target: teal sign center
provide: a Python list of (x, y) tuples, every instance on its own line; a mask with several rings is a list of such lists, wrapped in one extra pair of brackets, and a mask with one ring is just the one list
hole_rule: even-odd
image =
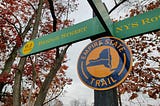
[(78, 67), (78, 74), (83, 83), (89, 87), (94, 89), (97, 90), (106, 90), (111, 89), (117, 86), (123, 82), (131, 71), (132, 63), (132, 56), (131, 51), (127, 45), (121, 40), (117, 38), (113, 37), (103, 37), (105, 38), (100, 38), (94, 41), (87, 46), (82, 52), (79, 57), (78, 62), (77, 69)]

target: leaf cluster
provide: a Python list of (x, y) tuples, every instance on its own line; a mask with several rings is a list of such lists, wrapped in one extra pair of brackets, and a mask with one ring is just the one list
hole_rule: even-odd
[[(159, 98), (160, 86), (160, 63), (160, 42), (160, 31), (154, 31), (156, 32), (147, 33), (149, 34), (140, 35), (137, 37), (131, 38), (126, 40), (127, 45), (129, 45), (132, 51), (133, 56), (133, 60), (134, 62), (132, 67), (132, 71), (124, 83), (121, 84), (118, 88), (120, 94), (124, 94), (125, 92), (130, 93), (132, 94), (129, 100), (131, 100), (137, 97), (138, 97), (138, 92), (141, 92), (148, 95), (150, 97), (155, 99)], [(160, 2), (158, 1), (154, 2), (150, 2), (152, 3), (146, 5), (145, 7), (145, 11), (147, 11), (152, 10), (155, 8), (159, 8), (160, 6)], [(143, 12), (144, 12), (143, 10), (142, 12), (136, 4), (136, 6), (135, 8), (130, 10), (130, 14), (129, 17), (131, 17), (139, 14)]]
[[(22, 73), (22, 80), (20, 81), (22, 84), (21, 89), (22, 87), (21, 94), (21, 103), (30, 105), (35, 101), (44, 82), (50, 71), (56, 64), (57, 53), (63, 51), (63, 47), (59, 50), (54, 49), (39, 53), (35, 55), (25, 57), (25, 62), (22, 71), (20, 68), (21, 64), (21, 58), (18, 53), (18, 49), (22, 46), (23, 43), (33, 38), (37, 38), (43, 36), (45, 36), (53, 31), (53, 20), (50, 13), (48, 0), (44, 0), (42, 8), (41, 16), (38, 16), (39, 6), (39, 0), (16, 0), (18, 1), (12, 0), (2, 0), (0, 3), (0, 74), (0, 101), (7, 105), (7, 101), (13, 102), (13, 91), (12, 91), (16, 73)], [(76, 0), (54, 0), (55, 11), (55, 15), (56, 15), (58, 19), (56, 29), (58, 30), (70, 26), (72, 23), (72, 21), (68, 19), (68, 14), (76, 9), (78, 4), (77, 5)], [(56, 75), (56, 77), (52, 78), (52, 83), (50, 84), (47, 96), (46, 101), (53, 98), (57, 95), (61, 94), (65, 85), (70, 85), (73, 79), (68, 78), (65, 73), (68, 68), (69, 67), (65, 64), (67, 56), (65, 56), (59, 70)], [(38, 17), (41, 20), (36, 24), (35, 24)], [(38, 25), (37, 30), (34, 25)], [(7, 89), (12, 89), (9, 93)], [(36, 30), (38, 32), (33, 35)], [(9, 94), (11, 96), (6, 96)]]

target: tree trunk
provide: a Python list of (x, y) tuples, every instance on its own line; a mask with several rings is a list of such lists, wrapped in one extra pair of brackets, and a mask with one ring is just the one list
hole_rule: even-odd
[[(3, 72), (8, 72), (9, 73), (11, 69), (11, 67), (14, 61), (16, 56), (17, 56), (17, 52), (18, 48), (16, 47), (14, 47), (12, 53), (11, 52), (10, 56), (5, 63), (4, 69), (3, 69), (1, 74), (5, 73)], [(0, 83), (0, 101), (2, 97), (2, 92), (3, 88), (7, 83)]]
[(24, 65), (26, 61), (26, 57), (24, 57), (20, 59), (19, 66), (16, 72), (14, 81), (13, 92), (13, 106), (21, 106), (21, 84), (22, 74), (24, 69)]
[(61, 65), (62, 62), (67, 49), (68, 49), (69, 45), (68, 47), (66, 47), (57, 59), (55, 63), (55, 65), (50, 71), (44, 82), (45, 83), (43, 83), (38, 96), (35, 102), (34, 106), (43, 106), (43, 103), (47, 94), (49, 87), (49, 86), (53, 79), (56, 75), (57, 71), (60, 69)]
[[(21, 82), (23, 70), (26, 60), (26, 57), (22, 57), (24, 58), (21, 58), (19, 64), (18, 71), (16, 72), (14, 85), (13, 90), (13, 106), (21, 106)], [(33, 29), (32, 35), (32, 39), (35, 38), (38, 32), (38, 27), (41, 15), (43, 3), (44, 0), (39, 0), (38, 8), (36, 16), (37, 14), (37, 17), (36, 17)]]

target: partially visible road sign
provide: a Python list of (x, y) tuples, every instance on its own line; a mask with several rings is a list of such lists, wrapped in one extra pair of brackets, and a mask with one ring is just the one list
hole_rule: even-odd
[(137, 35), (148, 32), (156, 30), (159, 30), (160, 28), (160, 8), (156, 8), (158, 9), (155, 9), (151, 11), (146, 12), (142, 14), (136, 15), (138, 16), (131, 17), (121, 21), (117, 22), (113, 24), (113, 35), (114, 35), (119, 38), (127, 38)]
[[(46, 50), (59, 46), (61, 46), (68, 43), (75, 42), (79, 40), (85, 39), (90, 37), (91, 36), (99, 34), (105, 31), (103, 27), (97, 18), (96, 16), (95, 18), (91, 19), (88, 20), (75, 25), (56, 32), (50, 34), (36, 39), (34, 39), (26, 43), (21, 47), (19, 51), (20, 51), (20, 56), (24, 56), (32, 54)], [(29, 45), (31, 41), (34, 46), (31, 49)]]
[[(105, 33), (105, 30), (101, 24), (97, 17), (93, 18), (75, 25), (56, 32), (50, 34), (36, 39), (30, 41), (35, 45), (31, 48), (33, 49), (29, 48), (31, 50), (27, 52), (23, 52), (28, 50), (28, 43), (25, 43), (20, 49), (20, 56), (24, 56), (32, 54), (46, 50), (67, 44), (67, 43), (71, 43), (88, 38), (92, 36), (99, 35), (102, 33)], [(128, 38), (143, 33), (149, 32), (151, 31), (160, 29), (160, 8), (159, 8), (136, 16), (112, 24), (113, 28), (113, 34), (112, 36), (122, 39)]]
[(78, 74), (83, 83), (89, 87), (94, 89), (95, 90), (107, 90), (116, 87), (124, 81), (130, 72), (131, 71), (132, 63), (132, 56), (130, 48), (121, 40), (117, 38), (111, 37), (103, 37), (105, 38), (100, 38), (94, 41), (84, 48), (79, 57), (77, 66), (78, 70)]

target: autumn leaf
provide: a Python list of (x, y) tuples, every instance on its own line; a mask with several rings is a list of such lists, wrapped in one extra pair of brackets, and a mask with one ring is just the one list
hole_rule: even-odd
[(62, 69), (67, 70), (68, 68), (68, 66), (64, 65), (62, 65)]
[[(120, 93), (124, 93), (125, 92), (130, 93), (133, 95), (130, 97), (130, 101), (131, 100), (135, 98), (138, 97), (138, 92), (140, 92), (150, 95), (148, 96), (155, 99), (157, 98), (156, 95), (159, 95), (160, 90), (159, 89), (159, 80), (160, 82), (159, 75), (159, 68), (160, 58), (158, 54), (160, 51), (159, 46), (160, 38), (160, 31), (156, 31), (146, 34), (142, 34), (136, 37), (128, 38), (130, 39), (125, 40), (126, 42), (130, 47), (132, 51), (133, 57), (134, 63), (133, 61), (132, 71), (128, 76), (126, 81), (122, 83), (123, 87), (119, 86), (120, 88), (118, 89)], [(130, 9), (130, 11), (129, 17), (134, 16), (138, 14), (152, 10), (160, 7), (160, 3), (158, 0), (145, 5), (143, 12), (139, 7), (139, 5), (136, 5), (135, 8)]]
[(149, 90), (148, 93), (149, 97), (156, 99), (157, 99), (156, 92), (156, 91)]
[[(4, 70), (3, 74), (0, 74), (0, 83), (0, 88), (2, 93), (5, 93), (4, 87), (11, 89), (14, 88), (12, 83), (16, 73), (22, 71), (22, 80), (18, 81), (23, 83), (20, 87), (20, 83), (18, 88), (22, 88), (21, 96), (22, 96), (21, 101), (13, 101), (29, 106), (28, 101), (29, 100), (28, 95), (22, 93), (24, 91), (28, 88), (31, 92), (31, 98), (36, 100), (42, 85), (47, 77), (49, 72), (51, 72), (51, 68), (54, 68), (56, 65), (56, 53), (61, 52), (61, 47), (58, 52), (54, 49), (49, 50), (29, 56), (22, 58), (26, 59), (24, 67), (22, 64), (24, 64), (18, 61), (22, 59), (18, 54), (18, 48), (24, 43), (34, 38), (39, 38), (37, 37), (45, 36), (53, 32), (53, 27), (54, 27), (58, 30), (71, 25), (73, 21), (65, 17), (71, 12), (76, 9), (76, 1), (70, 1), (68, 5), (66, 5), (67, 0), (65, 3), (60, 1), (54, 1), (54, 5), (55, 15), (58, 20), (56, 26), (53, 26), (53, 20), (51, 16), (50, 7), (49, 9), (48, 1), (44, 1), (43, 3), (42, 10), (38, 7), (40, 7), (39, 3), (42, 3), (42, 2), (34, 0), (27, 1), (25, 0), (18, 1), (16, 0), (3, 0), (3, 2), (0, 2), (0, 35), (1, 33), (0, 40), (0, 69)], [(65, 56), (61, 63), (63, 64), (61, 68), (56, 70), (61, 70), (56, 72), (55, 73), (56, 79), (50, 77), (50, 81), (52, 81), (50, 85), (49, 89), (55, 89), (53, 90), (48, 90), (47, 94), (47, 98), (51, 98), (48, 96), (53, 96), (60, 92), (57, 92), (64, 87), (68, 81), (64, 70), (68, 70), (68, 66), (64, 64), (67, 57)], [(33, 78), (34, 74), (36, 78), (36, 81), (33, 85)], [(41, 16), (38, 16), (38, 14), (41, 10), (42, 12)], [(4, 105), (8, 105), (6, 101), (3, 101)], [(11, 75), (7, 73), (4, 71), (10, 71)], [(38, 18), (40, 18), (39, 22), (35, 23)], [(37, 29), (37, 34), (33, 34), (34, 30), (36, 32)], [(9, 98), (9, 96), (5, 96), (5, 98)], [(72, 82), (69, 80), (70, 84)], [(13, 65), (16, 64), (16, 67)], [(12, 104), (8, 106), (11, 106), (13, 103)], [(34, 85), (34, 87), (31, 86)]]
[(19, 47), (22, 45), (22, 40), (21, 36), (17, 35), (16, 38), (16, 46)]
[(133, 93), (129, 99), (130, 100), (132, 100), (136, 98), (137, 96), (138, 98), (138, 94), (137, 93)]

